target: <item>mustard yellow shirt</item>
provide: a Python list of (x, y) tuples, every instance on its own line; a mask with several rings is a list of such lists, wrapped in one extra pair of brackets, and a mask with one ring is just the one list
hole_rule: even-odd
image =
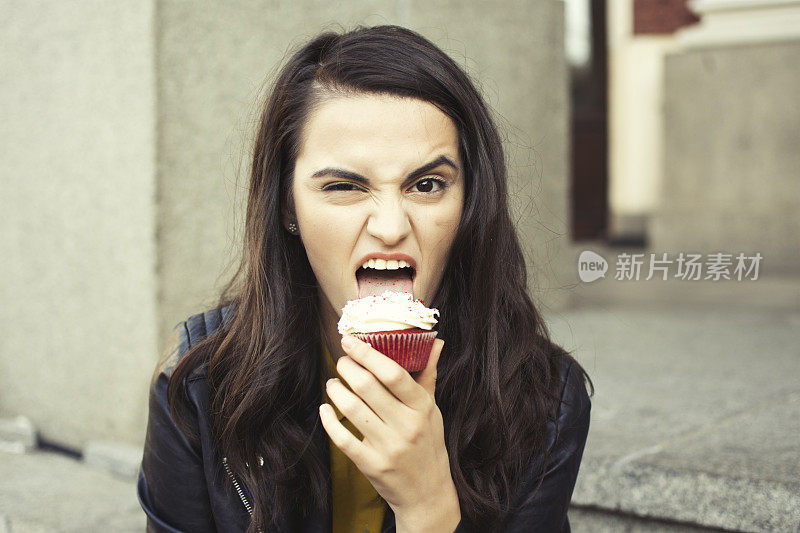
[[(331, 462), (332, 490), (332, 533), (380, 533), (385, 512), (388, 505), (380, 496), (369, 481), (346, 455), (328, 438)], [(322, 345), (323, 370), (322, 379), (323, 400), (333, 407), (339, 420), (360, 441), (364, 437), (339, 410), (326, 394), (325, 382), (330, 378), (339, 377), (323, 336)], [(349, 389), (345, 380), (340, 378), (342, 383)]]

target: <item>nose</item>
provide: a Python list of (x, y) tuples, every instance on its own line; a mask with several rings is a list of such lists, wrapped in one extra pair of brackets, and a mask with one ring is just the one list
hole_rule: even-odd
[(401, 242), (411, 232), (411, 224), (407, 213), (401, 201), (396, 200), (377, 203), (369, 217), (367, 224), (367, 232), (372, 236), (380, 240), (387, 246), (392, 246)]

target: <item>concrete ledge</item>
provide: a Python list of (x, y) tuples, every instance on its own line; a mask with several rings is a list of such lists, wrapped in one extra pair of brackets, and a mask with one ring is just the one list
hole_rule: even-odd
[(572, 504), (569, 510), (569, 519), (572, 533), (617, 533), (621, 532), (628, 533), (726, 533), (726, 530), (676, 522), (671, 520), (667, 521), (644, 518), (625, 513), (605, 510), (592, 507), (584, 507)]
[(572, 503), (628, 513), (636, 516), (690, 523), (708, 527), (751, 532), (798, 531), (800, 527), (800, 483), (793, 484), (749, 479), (738, 479), (694, 471), (675, 471), (639, 463), (631, 463), (620, 466), (613, 461), (600, 462), (588, 460), (581, 466), (581, 481), (576, 488)]
[(617, 307), (609, 298), (603, 307), (584, 308), (548, 318), (554, 340), (573, 353), (589, 374), (595, 387), (590, 431), (572, 503), (621, 516), (691, 527), (743, 532), (800, 532), (800, 397), (800, 355), (797, 342), (798, 309), (786, 306), (795, 293), (778, 306), (738, 305), (714, 305), (717, 287), (709, 288), (707, 306), (659, 306), (662, 286), (643, 284), (630, 287), (637, 300), (650, 305)]
[(13, 453), (26, 453), (37, 447), (37, 435), (36, 430), (33, 424), (27, 417), (21, 415), (14, 418), (6, 418), (0, 419), (0, 452)]
[(122, 479), (133, 480), (137, 478), (142, 459), (143, 448), (115, 441), (89, 441), (83, 451), (83, 459), (85, 463), (106, 471)]
[(3, 519), (8, 531), (33, 533), (56, 532), (102, 532), (110, 531), (124, 533), (145, 531), (146, 518), (137, 500), (135, 481), (123, 480), (99, 469), (87, 467), (85, 463), (59, 454), (34, 451), (26, 454), (5, 454), (0, 451), (0, 532), (3, 532)]

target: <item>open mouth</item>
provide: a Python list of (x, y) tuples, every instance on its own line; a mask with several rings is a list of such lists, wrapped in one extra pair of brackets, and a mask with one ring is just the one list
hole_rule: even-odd
[(407, 262), (375, 260), (370, 260), (356, 270), (356, 277), (358, 285), (359, 298), (374, 295), (381, 295), (384, 291), (405, 292), (413, 293), (413, 288), (416, 271), (410, 266), (400, 266)]

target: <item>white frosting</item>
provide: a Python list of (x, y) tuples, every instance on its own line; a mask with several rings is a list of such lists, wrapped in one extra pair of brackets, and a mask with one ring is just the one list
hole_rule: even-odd
[(421, 300), (414, 300), (412, 293), (404, 292), (385, 291), (381, 296), (373, 295), (348, 301), (343, 310), (342, 316), (338, 323), (338, 330), (340, 334), (367, 333), (416, 328), (431, 330), (437, 322), (435, 315), (439, 315), (439, 310), (425, 307)]

